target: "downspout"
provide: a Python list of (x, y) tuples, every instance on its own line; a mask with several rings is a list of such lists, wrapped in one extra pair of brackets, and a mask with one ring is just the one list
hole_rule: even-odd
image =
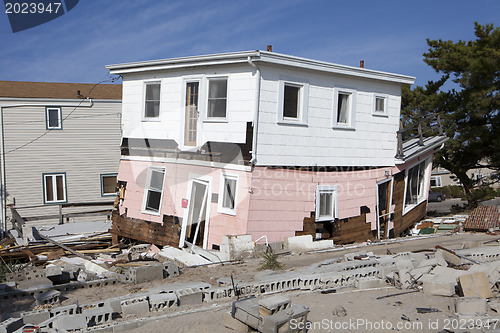
[[(6, 178), (5, 155), (4, 125), (3, 117), (3, 113), (5, 108), (30, 107), (39, 107), (49, 105), (46, 103), (29, 103), (25, 104), (17, 104), (0, 106), (0, 174), (0, 202), (1, 216), (0, 235), (0, 239), (2, 239), (6, 236), (7, 230), (6, 211), (7, 207), (6, 202)], [(75, 104), (63, 104), (62, 107), (93, 107), (93, 103), (92, 99), (89, 99), (89, 105), (82, 105), (81, 106), (82, 102)]]
[(253, 169), (256, 163), (257, 157), (257, 139), (259, 119), (260, 94), (261, 77), (261, 73), (259, 67), (255, 65), (250, 55), (247, 60), (250, 65), (255, 68), (256, 72), (256, 81), (255, 100), (254, 117), (253, 122), (254, 126), (253, 127), (252, 150), (252, 158), (250, 162), (251, 167), (253, 171)]

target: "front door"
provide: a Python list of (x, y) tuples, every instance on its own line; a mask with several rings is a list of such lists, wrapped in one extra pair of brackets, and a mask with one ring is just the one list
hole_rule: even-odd
[(380, 239), (388, 238), (389, 234), (389, 225), (391, 214), (392, 190), (393, 179), (389, 179), (388, 180), (378, 183), (378, 190), (377, 197), (378, 195), (377, 220), (377, 238)]
[(197, 140), (198, 111), (199, 93), (199, 82), (187, 82), (186, 85), (186, 94), (185, 117), (185, 131), (184, 146), (196, 146)]
[(187, 210), (187, 214), (184, 218), (181, 234), (181, 238), (180, 247), (184, 246), (185, 241), (198, 246), (203, 247), (205, 246), (204, 241), (206, 238), (207, 214), (208, 186), (208, 182), (197, 179), (191, 180), (190, 192)]

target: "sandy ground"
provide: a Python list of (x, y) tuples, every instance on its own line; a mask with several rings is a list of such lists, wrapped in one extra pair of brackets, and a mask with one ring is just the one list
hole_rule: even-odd
[[(455, 318), (450, 310), (452, 298), (425, 295), (421, 292), (381, 299), (377, 297), (402, 291), (391, 287), (381, 289), (364, 291), (348, 290), (330, 294), (322, 294), (318, 291), (310, 292), (296, 292), (288, 293), (293, 302), (311, 308), (307, 319), (310, 321), (309, 332), (438, 332), (450, 325)], [(135, 292), (164, 284), (200, 281), (216, 285), (217, 278), (233, 276), (235, 280), (251, 281), (259, 271), (260, 259), (251, 259), (238, 264), (208, 266), (182, 269), (182, 275), (171, 279), (144, 283), (139, 285), (123, 284), (98, 288), (76, 290), (62, 294), (62, 305), (74, 304), (77, 300), (80, 305)], [(292, 270), (325, 260), (343, 257), (346, 252), (371, 251), (375, 254), (386, 254), (388, 249), (394, 253), (409, 251), (433, 250), (435, 246), (439, 245), (453, 249), (461, 248), (464, 241), (477, 241), (482, 242), (498, 240), (500, 236), (492, 236), (482, 233), (464, 233), (419, 239), (405, 238), (390, 244), (374, 244), (356, 248), (298, 255), (286, 255), (279, 258), (286, 270)], [(224, 315), (230, 310), (230, 302), (221, 304), (211, 304), (173, 309), (159, 313), (151, 313), (147, 316), (174, 316), (151, 322), (131, 332), (235, 332), (225, 328), (223, 324)], [(12, 302), (0, 301), (0, 311), (4, 313), (14, 311), (29, 310), (33, 302), (27, 301)], [(418, 314), (416, 307), (432, 307), (441, 311), (427, 314)], [(346, 310), (347, 316), (334, 315), (335, 309), (340, 306)], [(184, 313), (195, 310), (195, 313)]]

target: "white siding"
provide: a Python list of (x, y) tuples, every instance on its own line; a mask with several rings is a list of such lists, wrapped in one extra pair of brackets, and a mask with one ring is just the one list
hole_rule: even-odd
[[(276, 67), (267, 65), (261, 67), (262, 78), (261, 85), (257, 151), (257, 165), (308, 166), (393, 166), (396, 152), (396, 134), (399, 124), (401, 85), (395, 83), (336, 75), (330, 75), (304, 70), (289, 70), (284, 67)], [(308, 105), (307, 126), (283, 124), (278, 124), (278, 94), (279, 80), (293, 80), (309, 84)], [(334, 87), (354, 90), (356, 95), (354, 108), (355, 118), (353, 130), (332, 128), (334, 113)], [(374, 92), (386, 95), (388, 99), (388, 117), (373, 116)]]
[[(130, 138), (171, 139), (176, 141), (182, 149), (184, 134), (185, 90), (185, 80), (200, 79), (200, 93), (199, 102), (200, 120), (198, 124), (199, 146), (209, 141), (244, 143), (246, 138), (246, 123), (253, 121), (255, 102), (256, 77), (252, 67), (247, 64), (239, 66), (213, 66), (209, 68), (186, 69), (181, 71), (160, 72), (124, 75), (123, 84), (123, 136)], [(227, 122), (214, 122), (204, 121), (207, 93), (207, 78), (213, 76), (228, 76)], [(155, 80), (161, 81), (161, 100), (159, 121), (144, 121), (142, 117), (144, 104), (143, 89), (144, 81)]]
[[(43, 196), (42, 173), (66, 173), (67, 193), (67, 203), (85, 202), (114, 201), (114, 197), (101, 197), (100, 175), (117, 173), (120, 155), (121, 132), (120, 127), (121, 103), (116, 101), (95, 101), (93, 108), (62, 106), (62, 130), (46, 131), (45, 106), (58, 106), (67, 103), (55, 99), (38, 106), (3, 108), (6, 170), (6, 191), (15, 198), (16, 206), (44, 205)], [(19, 211), (26, 216), (38, 216), (57, 213), (57, 207), (49, 205), (44, 208), (39, 208), (28, 211)], [(23, 104), (23, 102), (6, 102), (0, 102), (0, 106), (4, 105)], [(75, 105), (81, 101), (77, 100), (72, 103)], [(29, 141), (33, 142), (23, 147)]]

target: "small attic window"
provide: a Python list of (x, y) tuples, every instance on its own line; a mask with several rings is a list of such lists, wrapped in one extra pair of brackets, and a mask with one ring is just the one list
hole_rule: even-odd
[(46, 129), (49, 130), (58, 129), (62, 129), (62, 112), (61, 107), (46, 107)]

